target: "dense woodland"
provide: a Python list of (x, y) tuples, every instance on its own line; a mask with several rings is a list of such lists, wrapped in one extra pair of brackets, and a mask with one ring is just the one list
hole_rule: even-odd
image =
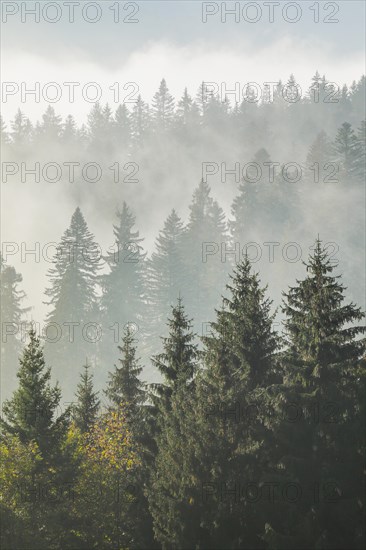
[[(300, 101), (284, 100), (280, 81), (273, 95), (257, 103), (248, 98), (239, 104), (207, 93), (203, 83), (194, 99), (186, 92), (175, 102), (163, 80), (150, 106), (139, 96), (133, 107), (94, 104), (86, 125), (79, 125), (71, 115), (64, 122), (50, 105), (39, 123), (33, 124), (20, 109), (8, 126), (1, 124), (3, 159), (12, 163), (95, 161), (106, 167), (116, 162), (137, 164), (142, 192), (126, 182), (116, 187), (113, 171), (103, 170), (103, 185), (65, 182), (64, 172), (60, 183), (79, 205), (66, 225), (50, 268), (44, 297), (48, 312), (40, 331), (32, 327), (21, 275), (8, 261), (1, 260), (2, 374), (1, 505), (3, 549), (155, 549), (356, 549), (364, 547), (365, 355), (363, 313), (355, 304), (363, 301), (363, 262), (362, 231), (365, 170), (364, 78), (338, 90), (317, 72)], [(268, 273), (262, 263), (253, 263), (247, 242), (300, 241), (310, 237), (314, 244), (295, 284), (287, 285), (286, 273), (292, 260)], [(251, 162), (264, 170), (260, 179), (250, 172), (230, 184), (235, 191), (229, 210), (221, 205), (226, 192), (218, 174), (215, 180), (202, 177), (202, 162)], [(112, 203), (111, 248), (101, 250), (83, 212), (83, 203)], [(147, 250), (138, 223), (146, 208), (161, 203), (171, 205), (151, 250)], [(322, 237), (324, 231), (344, 238), (348, 289)], [(263, 281), (275, 276), (284, 298), (276, 301)], [(281, 169), (287, 162), (297, 162), (303, 168), (300, 181)], [(24, 185), (20, 172), (1, 185)], [(272, 180), (264, 169), (272, 162), (279, 163)], [(183, 202), (189, 206), (187, 218), (178, 214)], [(291, 74), (287, 88), (297, 83)], [(274, 323), (280, 314), (282, 329)]]

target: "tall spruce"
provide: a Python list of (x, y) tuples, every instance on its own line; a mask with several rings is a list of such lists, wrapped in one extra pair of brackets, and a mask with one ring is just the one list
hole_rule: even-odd
[(184, 299), (187, 308), (194, 320), (194, 331), (201, 335), (207, 323), (212, 320), (213, 309), (220, 304), (220, 296), (224, 291), (233, 256), (228, 245), (229, 240), (224, 212), (211, 195), (209, 185), (202, 180), (194, 192), (190, 207), (190, 214), (183, 241), (183, 246), (187, 277), (187, 290)]
[(353, 303), (344, 304), (344, 287), (333, 273), (335, 266), (318, 238), (307, 265), (308, 274), (285, 294), (284, 311), (287, 346), (282, 359), (284, 381), (277, 395), (277, 426), (274, 432), (278, 443), (273, 449), (274, 479), (282, 488), (288, 483), (293, 484), (294, 491), (288, 499), (279, 499), (276, 510), (267, 526), (265, 538), (270, 548), (282, 547), (291, 548), (362, 548), (365, 542), (361, 526), (364, 503), (362, 445), (360, 435), (365, 426), (361, 416), (364, 391), (359, 388), (362, 377), (361, 360), (365, 353), (365, 340), (358, 338), (366, 329), (355, 324), (365, 316)]
[(117, 346), (122, 341), (123, 331), (129, 325), (134, 326), (141, 334), (144, 308), (144, 267), (145, 254), (141, 245), (143, 239), (139, 235), (139, 231), (134, 230), (135, 217), (124, 201), (121, 211), (117, 211), (118, 224), (113, 226), (113, 232), (115, 241), (105, 259), (110, 271), (106, 274), (101, 276), (102, 295), (101, 302), (103, 325), (103, 339), (101, 343), (101, 356), (103, 364), (103, 371), (107, 371), (117, 360), (118, 352)]
[(163, 338), (163, 351), (152, 358), (153, 365), (162, 377), (162, 382), (152, 386), (156, 391), (156, 397), (155, 401), (159, 406), (169, 410), (169, 401), (174, 392), (182, 385), (188, 385), (192, 382), (195, 370), (196, 361), (198, 353), (197, 346), (194, 342), (194, 334), (192, 330), (192, 323), (188, 318), (185, 312), (182, 298), (179, 297), (175, 306), (172, 306), (172, 311), (171, 316), (168, 320), (168, 325), (169, 335)]
[(49, 279), (51, 284), (45, 293), (49, 300), (47, 304), (52, 308), (47, 317), (47, 335), (45, 353), (48, 360), (52, 361), (57, 375), (62, 380), (65, 394), (72, 399), (70, 392), (71, 382), (74, 378), (75, 368), (84, 362), (86, 356), (95, 358), (97, 351), (99, 315), (97, 304), (96, 288), (98, 272), (100, 268), (100, 252), (92, 234), (89, 230), (79, 206), (72, 216), (70, 226), (63, 234), (53, 261), (53, 266), (48, 273)]
[(163, 429), (158, 439), (157, 471), (153, 481), (155, 500), (152, 511), (156, 536), (163, 548), (222, 548), (259, 547), (261, 534), (265, 520), (264, 510), (240, 497), (246, 484), (256, 482), (263, 473), (271, 440), (266, 424), (266, 414), (270, 408), (266, 399), (266, 387), (277, 380), (274, 356), (278, 343), (272, 328), (271, 302), (265, 298), (265, 289), (261, 289), (257, 274), (251, 274), (250, 264), (247, 259), (237, 267), (228, 289), (232, 296), (224, 300), (223, 308), (217, 312), (217, 320), (212, 323), (212, 334), (204, 338), (205, 347), (203, 353), (204, 370), (199, 373), (193, 388), (181, 385), (171, 397), (169, 414), (164, 415)]
[[(153, 405), (150, 421), (150, 435), (156, 446), (150, 445), (154, 458), (151, 465), (147, 492), (150, 512), (153, 519), (153, 527), (156, 540), (164, 548), (174, 548), (174, 535), (170, 532), (166, 534), (172, 519), (171, 498), (179, 498), (173, 487), (175, 480), (172, 476), (176, 476), (177, 467), (181, 476), (182, 456), (180, 451), (184, 413), (184, 409), (178, 406), (186, 403), (182, 397), (188, 398), (192, 394), (194, 386), (194, 376), (197, 366), (198, 350), (191, 327), (192, 325), (185, 313), (182, 299), (178, 299), (177, 305), (173, 307), (171, 316), (168, 320), (169, 336), (163, 339), (163, 352), (153, 358), (153, 363), (162, 377), (162, 383), (152, 385), (153, 390), (152, 399)], [(180, 503), (176, 502), (176, 506), (180, 507)], [(174, 451), (170, 450), (173, 445)]]
[(183, 248), (183, 243), (184, 227), (182, 222), (174, 208), (166, 220), (156, 240), (155, 250), (152, 254), (147, 267), (147, 287), (149, 306), (149, 337), (154, 340), (151, 343), (151, 349), (156, 350), (160, 343), (159, 336), (165, 336), (163, 330), (163, 326), (172, 306), (180, 295), (184, 298), (186, 293), (185, 270)]

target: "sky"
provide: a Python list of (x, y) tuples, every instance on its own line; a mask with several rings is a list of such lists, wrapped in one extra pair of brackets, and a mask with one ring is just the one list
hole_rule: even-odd
[[(349, 84), (364, 73), (365, 5), (364, 1), (318, 2), (219, 2), (179, 1), (111, 2), (105, 0), (101, 2), (39, 2), (39, 23), (31, 13), (37, 2), (2, 2), (2, 114), (8, 124), (19, 106), (33, 121), (39, 119), (50, 102), (63, 117), (72, 112), (80, 122), (85, 120), (95, 98), (114, 107), (128, 99), (131, 108), (139, 93), (149, 102), (164, 77), (172, 94), (179, 99), (185, 86), (193, 96), (201, 81), (225, 84), (227, 90), (233, 89), (238, 81), (242, 90), (247, 82), (256, 82), (262, 86), (264, 82), (286, 81), (292, 72), (302, 88), (307, 86), (316, 69), (338, 85)], [(39, 97), (25, 93), (39, 86)], [(67, 82), (75, 82), (73, 99)], [(225, 14), (236, 7), (236, 14)]]

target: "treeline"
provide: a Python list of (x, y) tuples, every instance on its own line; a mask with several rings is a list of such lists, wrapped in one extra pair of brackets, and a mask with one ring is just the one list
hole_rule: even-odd
[(195, 97), (190, 96), (186, 88), (181, 99), (176, 101), (170, 93), (164, 78), (150, 105), (139, 95), (131, 100), (131, 109), (123, 102), (113, 111), (110, 105), (96, 102), (91, 109), (86, 124), (79, 124), (71, 114), (63, 121), (50, 104), (40, 120), (33, 124), (20, 108), (8, 125), (1, 121), (1, 136), (5, 158), (24, 159), (34, 157), (40, 159), (51, 154), (53, 160), (64, 158), (70, 160), (86, 157), (115, 159), (132, 157), (139, 163), (149, 166), (148, 159), (152, 160), (156, 178), (160, 169), (153, 163), (161, 160), (179, 163), (182, 153), (196, 159), (197, 154), (204, 158), (220, 158), (223, 153), (250, 157), (261, 147), (271, 150), (277, 158), (286, 149), (290, 160), (296, 160), (301, 155), (304, 144), (310, 145), (321, 130), (332, 136), (345, 120), (356, 126), (364, 117), (365, 76), (354, 82), (350, 88), (330, 81), (316, 72), (307, 91), (299, 89), (295, 78), (292, 74), (286, 84), (279, 80), (270, 93), (262, 83), (247, 87), (242, 85), (240, 89), (240, 101), (230, 93), (222, 97), (221, 84), (202, 83)]
[(88, 364), (82, 370), (73, 405), (60, 414), (61, 390), (52, 384), (40, 340), (33, 330), (21, 358), (16, 392), (3, 406), (1, 446), (2, 518), (2, 548), (7, 549), (116, 548), (167, 549), (255, 549), (364, 548), (364, 489), (365, 339), (359, 338), (365, 328), (357, 325), (365, 316), (354, 304), (345, 302), (344, 288), (322, 243), (317, 240), (301, 279), (283, 295), (284, 337), (274, 331), (271, 301), (247, 257), (236, 265), (227, 288), (227, 293), (200, 348), (180, 297), (171, 311), (159, 354), (153, 356), (153, 364), (161, 376), (161, 383), (150, 385), (142, 382), (136, 341), (130, 327), (125, 327), (119, 361), (113, 369), (103, 392), (96, 393)]

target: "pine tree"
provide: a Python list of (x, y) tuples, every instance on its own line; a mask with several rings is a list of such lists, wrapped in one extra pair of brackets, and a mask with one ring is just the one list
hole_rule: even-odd
[(113, 231), (115, 242), (105, 259), (111, 271), (101, 277), (102, 294), (101, 301), (103, 324), (103, 338), (101, 355), (104, 366), (113, 365), (117, 358), (117, 348), (125, 328), (128, 324), (137, 328), (140, 334), (144, 331), (142, 326), (144, 307), (144, 266), (145, 254), (141, 245), (143, 238), (139, 238), (139, 231), (133, 229), (135, 224), (135, 217), (125, 202), (122, 206), (122, 210), (117, 212), (118, 224), (113, 226)]
[(40, 340), (33, 329), (29, 332), (30, 342), (24, 350), (20, 363), (20, 368), (17, 374), (19, 381), (19, 386), (10, 400), (6, 401), (3, 408), (5, 418), (2, 422), (3, 429), (8, 433), (18, 435), (23, 444), (35, 441), (44, 457), (53, 457), (57, 452), (66, 427), (67, 412), (62, 414), (56, 418), (61, 397), (61, 391), (58, 385), (51, 387), (50, 383), (51, 371), (46, 366)]
[(278, 445), (272, 449), (277, 472), (275, 480), (283, 487), (287, 483), (297, 484), (297, 493), (302, 495), (295, 504), (285, 500), (278, 503), (277, 511), (268, 523), (265, 538), (270, 544), (270, 548), (281, 546), (295, 548), (313, 547), (336, 548), (361, 548), (364, 544), (364, 534), (361, 529), (363, 464), (359, 437), (364, 421), (361, 417), (360, 362), (365, 352), (365, 341), (357, 338), (365, 329), (354, 324), (363, 318), (361, 311), (352, 303), (344, 305), (344, 287), (333, 273), (335, 268), (318, 238), (313, 254), (306, 265), (308, 276), (286, 292), (284, 306), (287, 347), (282, 358), (284, 381), (277, 394), (277, 425), (275, 435)]
[(95, 423), (100, 405), (100, 401), (98, 398), (98, 392), (95, 392), (93, 388), (93, 375), (88, 372), (90, 365), (86, 362), (84, 366), (83, 365), (84, 371), (80, 377), (80, 381), (77, 387), (76, 398), (76, 403), (73, 408), (73, 417), (76, 427), (83, 433), (89, 432), (94, 423)]
[(6, 266), (1, 257), (1, 316), (2, 328), (1, 359), (2, 367), (1, 378), (3, 391), (2, 394), (3, 397), (14, 390), (16, 385), (16, 373), (18, 366), (19, 357), (22, 347), (20, 338), (23, 333), (23, 327), (25, 323), (24, 315), (32, 308), (22, 308), (22, 303), (26, 296), (25, 291), (19, 290), (18, 286), (22, 281), (22, 276), (11, 266)]
[(154, 119), (156, 128), (159, 132), (167, 130), (172, 124), (174, 119), (174, 99), (169, 92), (165, 79), (162, 79), (160, 84), (159, 89), (155, 94), (153, 98), (152, 107), (152, 112)]
[[(63, 388), (68, 397), (72, 398), (68, 385), (74, 377), (74, 369), (83, 362), (86, 356), (95, 356), (98, 337), (99, 314), (97, 306), (96, 288), (98, 273), (100, 266), (100, 253), (81, 211), (78, 206), (72, 216), (70, 226), (63, 235), (53, 262), (53, 266), (49, 271), (50, 287), (44, 292), (49, 299), (47, 304), (52, 308), (47, 317), (47, 337), (45, 349), (47, 360), (52, 359), (56, 371), (64, 384)], [(62, 379), (60, 374), (62, 369)]]

